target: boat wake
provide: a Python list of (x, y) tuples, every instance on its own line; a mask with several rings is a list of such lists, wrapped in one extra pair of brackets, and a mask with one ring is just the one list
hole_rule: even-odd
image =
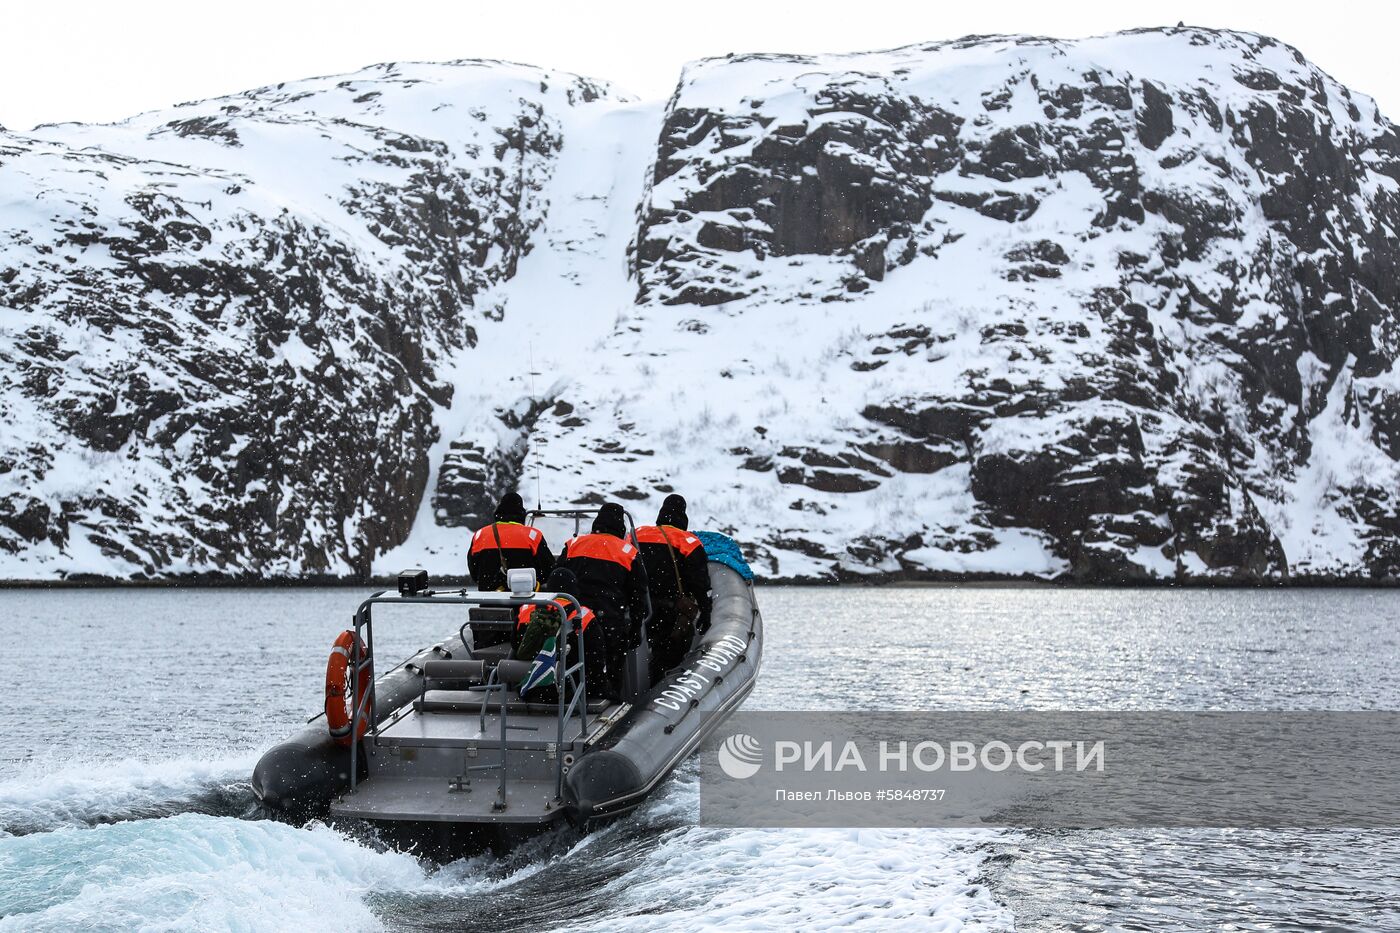
[(459, 903), (503, 885), (523, 883), (570, 853), (584, 838), (567, 828), (543, 835), (501, 858), (484, 855), (439, 866), (378, 844), (372, 836), (351, 835), (317, 822), (301, 828), (265, 818), (246, 780), (257, 754), (215, 760), (127, 761), (31, 767), (0, 782), (0, 931), (172, 929), (383, 929), (386, 905), (421, 902)]
[(173, 929), (378, 929), (380, 925), (363, 896), (368, 892), (404, 892), (424, 887), (425, 868), (411, 856), (369, 849), (321, 825), (300, 829), (272, 821), (248, 821), (194, 813), (80, 828), (68, 827), (0, 841), (0, 930), (123, 930), (154, 927)]
[[(983, 830), (815, 829), (723, 829), (698, 826), (699, 770), (693, 760), (678, 770), (665, 791), (630, 818), (588, 838), (590, 875), (605, 880), (592, 894), (596, 905), (587, 922), (569, 924), (571, 930), (626, 931), (757, 928), (832, 930), (901, 928), (945, 931), (1012, 928), (1009, 916), (976, 879), (999, 833)], [(775, 906), (782, 918), (774, 922)]]
[(256, 754), (216, 760), (133, 761), (31, 770), (0, 784), (0, 933), (11, 930), (241, 929), (446, 930), (487, 927), (648, 930), (760, 924), (778, 902), (790, 927), (820, 929), (862, 914), (869, 928), (906, 925), (949, 930), (1005, 927), (1003, 911), (975, 880), (993, 834), (973, 831), (819, 830), (788, 831), (712, 829), (698, 826), (698, 767), (687, 762), (634, 814), (586, 836), (564, 826), (539, 835), (503, 856), (484, 854), (441, 866), (318, 822), (302, 828), (263, 818), (245, 780)]
[(214, 816), (255, 816), (257, 804), (247, 780), (256, 757), (255, 753), (219, 759), (181, 759), (155, 762), (138, 760), (73, 762), (56, 765), (35, 761), (19, 774), (0, 780), (0, 834), (18, 836), (66, 827), (88, 827), (103, 824), (192, 813)]

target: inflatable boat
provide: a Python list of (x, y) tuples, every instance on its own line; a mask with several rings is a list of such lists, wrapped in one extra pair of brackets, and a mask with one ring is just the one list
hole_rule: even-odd
[[(569, 595), (534, 591), (533, 571), (512, 570), (510, 592), (432, 591), (422, 570), (402, 573), (397, 592), (378, 593), (365, 600), (354, 614), (354, 627), (338, 638), (328, 668), (326, 709), (295, 736), (264, 753), (251, 777), (254, 794), (275, 815), (298, 822), (320, 817), (341, 824), (367, 824), (385, 841), (433, 856), (451, 857), (485, 847), (500, 849), (542, 829), (568, 822), (584, 830), (633, 810), (749, 695), (761, 662), (762, 626), (749, 571), (733, 542), (721, 535), (699, 532), (707, 547), (713, 608), (710, 627), (696, 637), (682, 662), (652, 684), (646, 638), (629, 652), (620, 698), (610, 700), (590, 692), (582, 642), (588, 632), (575, 630), (569, 612), (558, 612), (557, 645), (572, 644), (552, 669), (558, 676), (550, 703), (528, 688), (539, 670), (537, 663), (511, 658), (511, 639), (520, 606), (569, 605)], [(375, 678), (374, 633), (377, 609), (386, 607), (451, 608), (463, 619), (458, 629)], [(381, 627), (404, 615), (401, 611), (381, 615)]]

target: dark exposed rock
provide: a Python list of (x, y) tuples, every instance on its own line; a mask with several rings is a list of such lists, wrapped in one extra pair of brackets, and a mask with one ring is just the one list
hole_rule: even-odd
[(881, 479), (893, 475), (883, 465), (852, 450), (831, 452), (816, 448), (783, 447), (773, 459), (764, 458), (758, 469), (772, 469), (776, 463), (778, 482), (793, 485), (803, 485), (819, 491), (835, 493), (854, 493), (868, 491), (878, 487)]
[(226, 145), (237, 147), (241, 145), (237, 132), (228, 121), (214, 116), (203, 116), (168, 123), (165, 129), (181, 136), (199, 136), (220, 142)]
[(1068, 539), (1083, 532), (1091, 516), (1103, 513), (1131, 513), (1152, 505), (1149, 476), (1142, 462), (1142, 437), (1134, 424), (1097, 418), (1076, 425), (1057, 444), (1042, 446), (1031, 436), (1027, 447), (985, 452), (977, 449), (971, 477), (974, 495), (1017, 524), (1023, 523), (1051, 532), (1058, 539)]
[(1003, 191), (981, 192), (949, 191), (934, 191), (934, 197), (940, 200), (970, 208), (985, 216), (1010, 223), (1027, 220), (1034, 214), (1039, 205), (1039, 201), (1034, 195), (1018, 192)]
[(779, 536), (771, 540), (771, 547), (783, 550), (790, 550), (810, 557), (822, 559), (834, 559), (834, 555), (821, 544), (802, 537), (793, 537)]
[(520, 485), (526, 457), (530, 448), (530, 436), (542, 416), (548, 414), (552, 417), (571, 414), (575, 407), (562, 400), (545, 397), (520, 399), (510, 407), (497, 409), (493, 414), (501, 430), (483, 431), (477, 439), (460, 438), (452, 442), (440, 465), (432, 503), (435, 519), (439, 526), (476, 528), (489, 522), (502, 495), (516, 490)]
[(32, 498), (16, 497), (12, 499), (0, 500), (0, 522), (18, 534), (21, 538), (29, 542), (38, 542), (50, 537), (51, 510), (47, 504)]
[[(1050, 240), (1041, 240), (1016, 247), (1006, 253), (1006, 259), (1015, 264), (1008, 273), (1008, 278), (1012, 280), (1029, 280), (1035, 278), (1058, 278), (1061, 273), (1058, 267), (1068, 263), (1069, 257), (1060, 245)], [(1025, 328), (1021, 327), (1021, 335), (1025, 335)]]
[(936, 445), (927, 441), (921, 442), (900, 440), (865, 444), (861, 449), (898, 471), (906, 473), (933, 473), (947, 466), (966, 459), (966, 452), (958, 445), (947, 443)]
[(476, 444), (459, 440), (452, 443), (440, 464), (432, 503), (436, 522), (442, 526), (477, 528), (492, 515), (500, 497), (492, 498), (492, 490), (506, 488), (504, 478), (509, 472), (495, 450), (489, 452)]
[(1157, 150), (1172, 133), (1174, 129), (1174, 123), (1171, 97), (1149, 81), (1143, 81), (1142, 86), (1142, 107), (1137, 116), (1138, 137), (1148, 150)]
[[(957, 136), (960, 120), (935, 106), (894, 94), (873, 96), (853, 93), (838, 79), (817, 92), (806, 124), (774, 127), (758, 112), (717, 115), (709, 111), (672, 107), (663, 126), (653, 182), (657, 187), (687, 167), (702, 143), (710, 154), (731, 147), (736, 141), (762, 134), (749, 159), (705, 166), (683, 200), (662, 204), (654, 198), (643, 218), (636, 256), (642, 300), (653, 296), (666, 303), (720, 304), (750, 293), (739, 271), (718, 254), (752, 250), (759, 256), (790, 256), (810, 253), (845, 254), (867, 279), (879, 281), (887, 270), (886, 244), (893, 238), (908, 236), (928, 208), (932, 193), (916, 180), (951, 166), (946, 149)], [(696, 261), (707, 252), (705, 284), (670, 274), (673, 257), (686, 254), (678, 242), (693, 214), (730, 217), (729, 224), (713, 219), (697, 226), (693, 241)]]
[[(863, 412), (864, 417), (877, 423), (901, 429), (913, 437), (947, 439), (968, 442), (973, 435), (973, 429), (994, 417), (994, 413), (986, 408), (955, 402), (940, 405), (919, 399), (903, 399), (889, 406), (867, 406)], [(927, 407), (920, 407), (921, 402)]]

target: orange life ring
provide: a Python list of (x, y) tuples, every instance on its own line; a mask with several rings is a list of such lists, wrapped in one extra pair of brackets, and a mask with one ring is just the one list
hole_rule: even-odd
[[(351, 720), (355, 709), (363, 699), (368, 689), (372, 674), (361, 679), (352, 705), (350, 697), (350, 668), (357, 641), (354, 631), (346, 630), (336, 639), (327, 663), (325, 694), (325, 711), (330, 734), (337, 744), (348, 746), (351, 742)], [(360, 720), (356, 738), (362, 737), (368, 729), (368, 718)]]

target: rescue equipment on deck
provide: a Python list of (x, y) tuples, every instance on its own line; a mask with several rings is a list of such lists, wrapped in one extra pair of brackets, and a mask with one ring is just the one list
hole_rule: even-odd
[[(370, 678), (361, 678), (352, 706), (349, 695), (350, 669), (355, 657), (362, 653), (354, 650), (359, 641), (353, 631), (345, 629), (335, 641), (327, 663), (325, 694), (325, 712), (330, 734), (338, 745), (351, 745), (351, 722), (355, 709), (359, 708), (370, 683)], [(362, 737), (368, 729), (368, 720), (361, 718), (357, 737)]]

